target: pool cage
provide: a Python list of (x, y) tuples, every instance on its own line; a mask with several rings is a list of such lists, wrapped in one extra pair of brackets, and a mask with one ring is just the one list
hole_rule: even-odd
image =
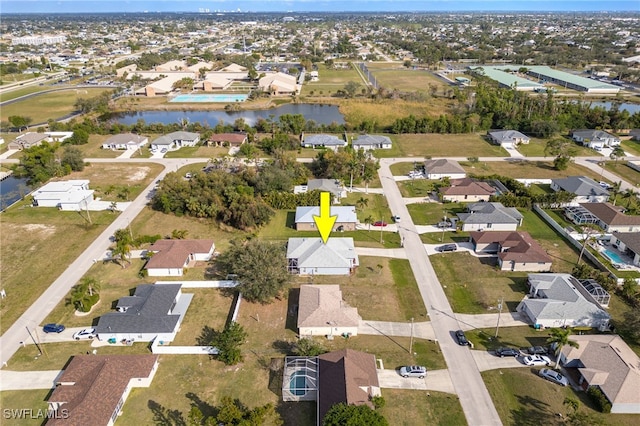
[(588, 210), (584, 207), (580, 206), (570, 206), (565, 208), (564, 215), (574, 223), (578, 225), (589, 224), (598, 224), (600, 221), (598, 217), (593, 214)]
[(591, 296), (594, 300), (604, 307), (608, 307), (610, 300), (610, 296), (608, 292), (593, 279), (587, 279), (583, 280), (578, 280), (583, 287)]
[(283, 401), (313, 401), (317, 400), (318, 384), (318, 357), (286, 357), (283, 374), (283, 382), (282, 389)]

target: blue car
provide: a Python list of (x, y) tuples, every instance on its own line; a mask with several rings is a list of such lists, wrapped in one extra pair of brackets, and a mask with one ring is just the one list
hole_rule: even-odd
[(65, 326), (61, 324), (49, 323), (50, 324), (45, 324), (43, 327), (43, 331), (46, 333), (60, 333), (65, 330)]

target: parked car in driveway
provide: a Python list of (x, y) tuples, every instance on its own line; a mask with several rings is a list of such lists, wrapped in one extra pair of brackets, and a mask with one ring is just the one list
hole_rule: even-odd
[(546, 348), (542, 346), (535, 346), (527, 348), (526, 349), (526, 353), (530, 354), (531, 355), (546, 355), (548, 352), (547, 348)]
[(456, 251), (457, 249), (457, 244), (453, 243), (451, 244), (445, 244), (441, 246), (436, 247), (436, 251), (441, 252), (447, 252)]
[(382, 227), (386, 227), (387, 225), (387, 223), (383, 221), (377, 221), (372, 225)]
[(447, 228), (452, 226), (452, 223), (447, 221), (442, 221), (435, 225), (439, 228)]
[(60, 333), (65, 330), (65, 326), (61, 324), (49, 323), (50, 324), (45, 324), (43, 327), (43, 331), (46, 333)]
[(496, 355), (502, 357), (507, 356), (511, 356), (515, 357), (519, 355), (520, 355), (520, 351), (518, 349), (506, 347), (498, 348), (495, 352)]
[(92, 339), (96, 337), (95, 330), (94, 328), (88, 328), (81, 330), (73, 334), (73, 338), (76, 340), (87, 339)]
[(427, 372), (426, 367), (422, 366), (404, 366), (400, 368), (400, 375), (405, 378), (410, 377), (416, 377), (421, 378), (421, 379), (425, 377)]
[(455, 336), (459, 345), (466, 346), (470, 345), (470, 343), (462, 330), (458, 330), (455, 332)]
[(559, 373), (551, 369), (544, 368), (539, 371), (538, 375), (539, 373), (540, 377), (542, 377), (550, 381), (563, 386), (568, 386), (568, 378)]
[(530, 356), (525, 356), (523, 360), (524, 364), (528, 365), (529, 366), (543, 366), (541, 365), (547, 366), (551, 364), (551, 361), (549, 357), (542, 355), (528, 355)]

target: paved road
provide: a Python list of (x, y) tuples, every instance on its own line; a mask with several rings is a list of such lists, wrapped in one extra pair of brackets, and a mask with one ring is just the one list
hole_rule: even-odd
[(405, 240), (404, 246), (426, 308), (430, 317), (435, 336), (440, 344), (440, 348), (446, 361), (456, 393), (459, 397), (468, 425), (502, 425), (501, 421), (485, 385), (469, 348), (457, 345), (453, 337), (453, 332), (461, 327), (453, 312), (421, 241), (418, 233), (410, 218), (408, 211), (389, 168), (393, 161), (382, 159), (379, 174), (392, 214), (406, 218), (400, 225), (400, 232)]

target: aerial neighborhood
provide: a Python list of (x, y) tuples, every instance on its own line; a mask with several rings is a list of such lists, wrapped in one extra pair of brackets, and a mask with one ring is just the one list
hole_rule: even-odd
[(422, 425), (638, 425), (640, 421), (640, 18), (636, 9), (574, 12), (405, 12), (393, 9), (370, 12), (295, 12), (295, 0), (280, 12), (247, 12), (159, 2), (151, 13), (135, 2), (85, 11), (92, 2), (62, 2), (45, 16), (10, 1), (2, 14), (0, 45), (0, 393), (3, 425)]

